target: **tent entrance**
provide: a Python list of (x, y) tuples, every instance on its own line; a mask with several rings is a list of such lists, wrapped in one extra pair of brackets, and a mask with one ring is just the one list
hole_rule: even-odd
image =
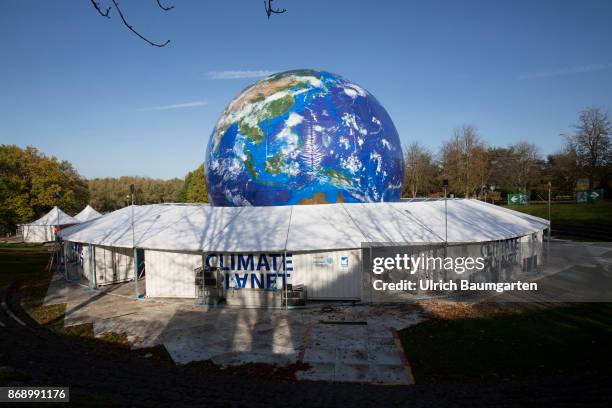
[(94, 251), (95, 255), (95, 269), (97, 285), (104, 285), (129, 281), (134, 279), (134, 258), (133, 249), (129, 248), (120, 248), (114, 247), (96, 246)]

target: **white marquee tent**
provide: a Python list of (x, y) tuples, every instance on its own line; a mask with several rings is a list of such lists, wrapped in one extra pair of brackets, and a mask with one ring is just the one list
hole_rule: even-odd
[[(253, 252), (278, 251), (306, 251), (360, 248), (362, 242), (440, 243), (445, 241), (445, 201), (406, 201), (392, 203), (305, 205), (274, 207), (216, 207), (194, 204), (154, 204), (134, 207), (134, 237), (132, 233), (131, 207), (127, 207), (81, 225), (76, 225), (62, 231), (61, 236), (67, 241), (124, 248), (136, 248), (176, 251)], [(462, 243), (501, 240), (528, 235), (548, 228), (549, 221), (475, 200), (448, 200), (448, 242)]]
[[(445, 201), (409, 200), (391, 203), (304, 205), (273, 207), (217, 207), (195, 204), (161, 204), (127, 207), (60, 231), (69, 248), (76, 248), (82, 260), (82, 275), (96, 286), (134, 279), (136, 263), (140, 268), (144, 260), (146, 275), (146, 296), (196, 298), (198, 294), (194, 271), (212, 259), (215, 265), (244, 257), (260, 258), (278, 256), (291, 257), (290, 283), (308, 288), (308, 299), (339, 299), (362, 300), (366, 298), (361, 267), (361, 246), (365, 242), (404, 244), (408, 247), (445, 243), (456, 244), (465, 249), (469, 243), (503, 245), (504, 240), (541, 242), (544, 230), (549, 227), (549, 221), (475, 200), (448, 200), (448, 236), (446, 241)], [(246, 290), (225, 290), (227, 304), (257, 306), (278, 304), (278, 297), (265, 286), (254, 286), (263, 275), (256, 271), (247, 276), (242, 269), (240, 277), (243, 283), (250, 277)], [(227, 284), (234, 272), (230, 269), (223, 281)], [(269, 270), (266, 280), (272, 274), (278, 277), (279, 269)]]
[(83, 222), (91, 220), (99, 217), (103, 214), (101, 214), (89, 205), (87, 205), (83, 210), (74, 216), (74, 218), (78, 220), (79, 222)]
[(77, 219), (68, 215), (56, 206), (41, 218), (28, 224), (22, 225), (22, 234), (24, 242), (46, 242), (55, 240), (54, 226), (58, 226), (62, 227), (80, 223), (81, 222)]

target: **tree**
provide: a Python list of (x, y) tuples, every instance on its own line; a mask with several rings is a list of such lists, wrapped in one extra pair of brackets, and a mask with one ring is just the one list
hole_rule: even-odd
[(547, 159), (545, 172), (547, 181), (551, 182), (552, 191), (558, 195), (570, 195), (574, 192), (579, 175), (579, 171), (577, 163), (577, 158), (575, 150), (566, 148), (565, 150), (549, 155)]
[(488, 150), (488, 157), (490, 172), (489, 183), (495, 186), (495, 190), (503, 193), (514, 192), (512, 185), (511, 175), (508, 169), (508, 164), (513, 160), (511, 148), (507, 147), (493, 147)]
[(477, 133), (476, 128), (470, 125), (463, 125), (462, 127), (455, 130), (452, 139), (444, 144), (442, 148), (441, 157), (443, 176), (449, 180), (450, 192), (462, 195), (467, 198), (476, 193), (481, 187), (487, 183), (489, 175), (489, 164), (486, 146)]
[(602, 111), (600, 108), (593, 107), (582, 111), (579, 115), (578, 124), (574, 126), (577, 130), (573, 135), (567, 136), (568, 149), (574, 150), (576, 154), (577, 163), (587, 177), (589, 182), (589, 190), (594, 187), (595, 180), (599, 177), (605, 177), (604, 171), (611, 161), (612, 147), (610, 141), (610, 135), (612, 132), (612, 123), (607, 112)]
[(513, 189), (524, 194), (528, 194), (530, 187), (535, 187), (539, 181), (541, 158), (537, 147), (533, 144), (524, 141), (515, 144), (510, 147), (510, 159), (507, 168), (507, 172)]
[(182, 188), (179, 194), (179, 198), (181, 202), (196, 203), (201, 203), (208, 202), (208, 194), (204, 170), (204, 166), (200, 165), (196, 170), (192, 171), (187, 174)]
[[(68, 213), (75, 214), (88, 204), (89, 194), (86, 182), (67, 161), (60, 161), (54, 157), (49, 158), (33, 147), (28, 147), (24, 149), (14, 145), (0, 145), (0, 227), (2, 233), (14, 231), (16, 225), (31, 221), (43, 215), (56, 205)], [(59, 192), (59, 201), (55, 195)]]
[[(111, 12), (114, 10), (119, 17), (123, 25), (131, 32), (148, 44), (155, 47), (162, 48), (169, 44), (171, 40), (167, 40), (164, 42), (154, 42), (144, 35), (128, 22), (125, 14), (118, 1), (116, 0), (108, 0), (105, 5), (101, 5), (101, 2), (94, 0), (90, 0), (91, 4), (99, 16), (109, 19), (111, 18)], [(264, 6), (268, 20), (274, 14), (282, 14), (288, 11), (286, 9), (278, 7), (273, 7), (273, 0), (264, 0)], [(164, 5), (161, 0), (156, 0), (158, 7), (165, 12), (175, 9), (174, 5)]]
[(435, 185), (435, 179), (437, 170), (432, 153), (417, 142), (415, 142), (404, 149), (405, 176), (404, 177), (404, 190), (403, 195), (410, 194), (413, 198), (419, 195), (425, 195), (431, 192)]
[[(99, 2), (95, 0), (90, 0), (92, 5), (100, 16), (110, 19), (110, 12), (114, 9), (117, 13), (124, 26), (133, 33), (147, 43), (152, 46), (161, 48), (164, 47), (170, 43), (170, 40), (166, 40), (166, 41), (162, 43), (154, 42), (150, 40), (144, 36), (138, 31), (127, 21), (126, 17), (117, 0), (110, 0), (114, 6), (108, 6), (103, 10)], [(166, 6), (161, 3), (161, 0), (157, 0), (157, 4), (160, 9), (164, 11), (169, 11), (175, 8), (173, 6)]]
[(135, 186), (134, 202), (139, 205), (146, 204), (151, 204), (180, 201), (179, 194), (183, 185), (183, 180), (176, 178), (167, 180), (155, 179), (144, 177), (124, 176), (119, 178), (101, 178), (93, 179), (88, 181), (89, 189), (91, 196), (91, 205), (100, 211), (105, 212), (113, 211), (129, 204), (128, 196), (130, 193), (130, 184)]

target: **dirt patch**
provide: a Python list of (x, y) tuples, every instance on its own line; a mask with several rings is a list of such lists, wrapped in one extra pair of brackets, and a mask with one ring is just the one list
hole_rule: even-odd
[[(445, 319), (451, 320), (456, 319), (482, 317), (487, 317), (500, 315), (519, 314), (534, 309), (534, 305), (526, 303), (513, 303), (509, 302), (499, 303), (492, 302), (458, 301), (442, 299), (437, 299), (433, 300), (427, 300), (419, 301), (417, 304), (425, 315), (430, 318)], [(552, 303), (545, 305), (538, 305), (538, 308), (549, 307), (559, 307), (558, 303)]]

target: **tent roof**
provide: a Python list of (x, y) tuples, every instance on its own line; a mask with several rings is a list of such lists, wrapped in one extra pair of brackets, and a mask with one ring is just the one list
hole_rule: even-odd
[[(134, 206), (134, 236), (132, 237), (131, 217), (132, 207), (127, 207), (62, 231), (61, 235), (69, 241), (130, 248), (134, 246), (150, 249), (188, 251), (243, 252), (274, 251), (306, 251), (310, 250), (359, 248), (362, 242), (440, 243), (445, 241), (444, 201), (403, 201), (390, 203), (303, 205), (272, 207), (214, 207), (207, 205), (181, 204), (162, 204)], [(549, 221), (474, 200), (448, 200), (448, 242), (478, 242), (520, 237), (547, 228)]]
[(63, 225), (78, 224), (80, 221), (77, 219), (70, 216), (64, 212), (56, 206), (45, 215), (37, 220), (25, 225), (33, 225), (50, 226)]
[(89, 205), (87, 205), (83, 210), (73, 217), (81, 222), (87, 221), (101, 216), (102, 214), (97, 211)]

